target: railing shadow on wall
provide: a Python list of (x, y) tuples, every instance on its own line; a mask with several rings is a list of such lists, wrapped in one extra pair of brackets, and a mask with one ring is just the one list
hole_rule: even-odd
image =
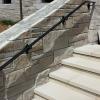
[[(84, 16), (77, 20), (77, 22), (72, 26), (73, 27), (61, 33), (61, 35), (60, 35), (55, 39), (53, 44), (49, 50), (48, 51), (48, 52), (43, 54), (37, 61), (37, 59), (33, 60), (31, 56), (29, 56), (30, 65), (29, 65), (30, 67), (25, 70), (18, 79), (15, 80), (15, 82), (18, 87), (16, 87), (18, 89), (19, 89), (19, 93), (23, 92), (21, 93), (23, 93), (27, 90), (33, 87), (33, 86), (35, 82), (35, 78), (39, 72), (40, 72), (48, 68), (49, 65), (49, 67), (54, 64), (54, 59), (52, 55), (54, 54), (53, 50), (57, 50), (55, 49), (58, 48), (61, 49), (70, 47), (71, 43), (68, 42), (73, 39), (76, 35), (77, 36), (84, 31), (85, 28), (89, 27), (90, 22), (89, 22), (85, 24), (80, 24), (80, 26), (76, 23), (83, 23), (82, 21), (88, 17), (90, 18), (89, 16), (85, 15)], [(10, 100), (11, 95), (12, 97), (13, 92), (12, 90), (17, 90), (15, 89), (14, 89), (15, 87), (13, 87), (13, 84), (15, 83), (13, 83), (9, 84), (10, 89), (9, 87), (6, 91), (5, 89), (5, 85), (4, 87), (3, 85), (4, 89), (2, 89), (2, 95), (0, 97), (1, 100), (5, 100), (6, 96), (5, 92), (7, 93), (9, 98), (7, 99)], [(0, 76), (1, 79), (3, 77), (4, 79), (5, 77), (3, 71), (1, 71), (0, 74), (1, 77)], [(60, 54), (58, 55), (60, 56), (62, 55), (65, 54), (65, 51), (64, 51)], [(68, 44), (66, 45), (63, 47), (62, 48), (62, 44), (66, 44), (63, 42), (65, 42)], [(19, 84), (19, 82), (22, 82), (23, 83), (22, 86), (17, 84)], [(18, 98), (16, 95), (15, 100), (16, 100), (20, 97), (18, 94)], [(79, 29), (77, 33), (77, 29), (77, 25), (78, 25), (80, 30)], [(43, 62), (48, 60), (45, 59), (49, 59), (49, 61), (47, 62)], [(25, 84), (26, 81), (28, 81), (30, 82)], [(33, 94), (34, 92), (35, 91), (30, 92)], [(75, 28), (76, 28), (76, 32), (75, 33)], [(32, 98), (31, 96), (34, 96), (32, 95), (29, 97)], [(48, 57), (47, 54), (48, 53), (49, 53)], [(30, 55), (29, 53), (27, 56)], [(32, 76), (34, 77), (29, 77)], [(74, 31), (72, 31), (73, 29)], [(57, 47), (57, 45), (59, 46)], [(44, 57), (44, 61), (43, 59)], [(31, 91), (30, 89), (29, 91)], [(59, 44), (61, 45), (59, 45), (58, 44)], [(67, 58), (67, 55), (66, 56)], [(69, 55), (68, 56), (69, 58)]]

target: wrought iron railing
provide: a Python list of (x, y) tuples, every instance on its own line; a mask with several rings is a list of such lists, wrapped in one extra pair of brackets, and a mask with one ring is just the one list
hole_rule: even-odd
[(21, 51), (16, 54), (9, 60), (7, 62), (0, 66), (0, 72), (2, 70), (11, 63), (15, 60), (21, 55), (25, 53), (28, 54), (29, 50), (32, 49), (33, 44), (34, 45), (40, 40), (52, 31), (59, 25), (62, 24), (64, 24), (66, 20), (68, 20), (69, 17), (84, 5), (87, 4), (87, 7), (89, 11), (92, 6), (92, 10), (93, 10), (95, 6), (95, 2), (91, 1), (85, 1), (83, 2), (77, 7), (68, 14), (64, 16), (62, 16), (62, 19), (49, 29), (43, 34), (41, 35), (35, 40), (31, 43), (30, 44), (26, 44), (26, 45)]

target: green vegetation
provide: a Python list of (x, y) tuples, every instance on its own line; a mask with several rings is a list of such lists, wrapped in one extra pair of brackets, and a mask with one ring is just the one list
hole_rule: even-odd
[(11, 20), (0, 20), (0, 23), (4, 25), (13, 25), (17, 23), (18, 22), (15, 22)]

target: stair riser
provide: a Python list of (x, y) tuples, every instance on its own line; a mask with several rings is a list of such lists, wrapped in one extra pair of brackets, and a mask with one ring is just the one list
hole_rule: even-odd
[(85, 55), (74, 53), (73, 55), (74, 57), (78, 57), (88, 59), (95, 61), (99, 61), (100, 63), (100, 58), (93, 57), (91, 56)]
[(86, 67), (75, 65), (74, 65), (70, 63), (68, 63), (66, 64), (62, 62), (62, 65), (66, 67), (68, 67), (68, 66), (73, 68), (78, 69), (82, 71), (87, 71), (87, 72), (95, 74), (100, 75), (100, 71), (98, 70), (91, 69)]
[(68, 85), (74, 88), (79, 89), (81, 89), (79, 90), (90, 94), (95, 96), (96, 95), (100, 96), (100, 92), (90, 89), (89, 88), (76, 83), (72, 82), (71, 82), (68, 80), (67, 82), (56, 79), (52, 78), (48, 79), (53, 82), (55, 82), (64, 86), (68, 86)]

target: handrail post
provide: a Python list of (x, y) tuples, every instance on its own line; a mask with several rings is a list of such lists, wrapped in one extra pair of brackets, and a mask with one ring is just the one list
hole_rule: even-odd
[(19, 0), (20, 10), (20, 20), (24, 19), (23, 18), (23, 9), (22, 4), (23, 6), (22, 0)]

